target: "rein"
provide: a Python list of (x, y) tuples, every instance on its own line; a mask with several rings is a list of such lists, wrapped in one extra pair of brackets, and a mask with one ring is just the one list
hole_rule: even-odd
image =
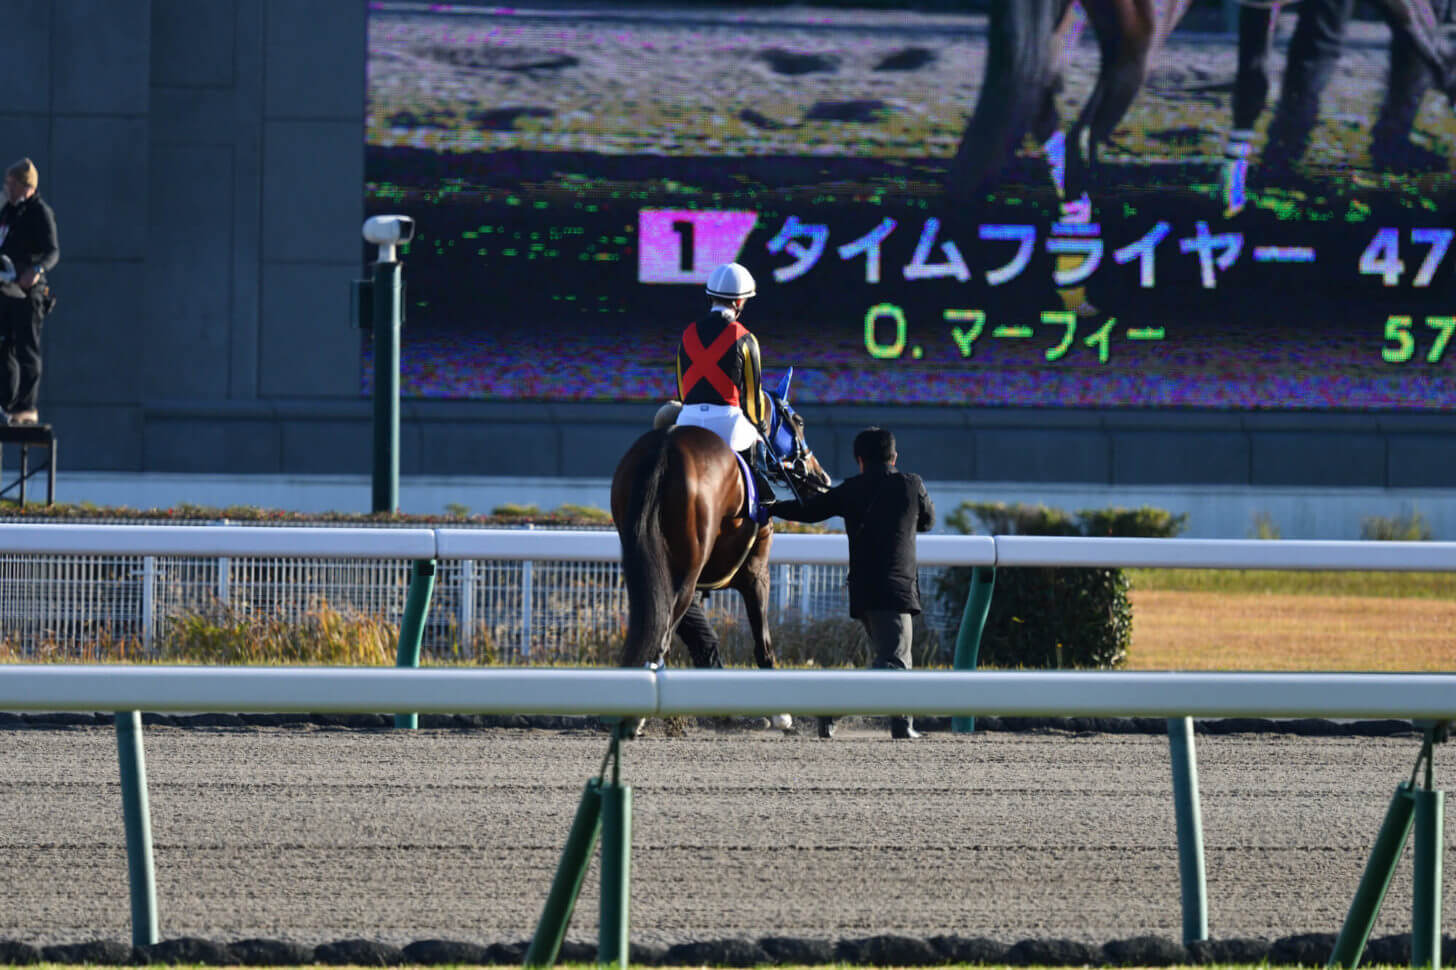
[(797, 495), (802, 487), (817, 494), (828, 490), (826, 486), (807, 474), (807, 462), (814, 457), (803, 436), (787, 417), (787, 405), (775, 395), (769, 394), (773, 407), (769, 435), (772, 450), (778, 451), (777, 446), (772, 444), (783, 431), (788, 439), (787, 453), (778, 455), (779, 467), (775, 470)]

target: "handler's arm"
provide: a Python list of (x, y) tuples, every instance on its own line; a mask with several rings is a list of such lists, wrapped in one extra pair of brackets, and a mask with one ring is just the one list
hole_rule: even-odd
[(845, 499), (844, 484), (801, 501), (796, 500), (781, 502), (776, 502), (771, 505), (771, 511), (774, 516), (790, 521), (815, 523), (823, 521), (834, 516), (842, 516)]

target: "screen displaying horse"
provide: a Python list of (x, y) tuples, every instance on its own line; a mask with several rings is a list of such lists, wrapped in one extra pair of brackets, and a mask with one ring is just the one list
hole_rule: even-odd
[(660, 400), (670, 392), (672, 353), (709, 268), (732, 259), (750, 267), (761, 288), (745, 320), (768, 354), (792, 347), (802, 402), (1048, 407), (1451, 411), (1456, 409), (1452, 157), (1456, 152), (1450, 57), (1433, 0), (1379, 0), (1354, 20), (1333, 0), (1251, 3), (1232, 24), (1219, 4), (1197, 0), (997, 0), (915, 13), (865, 6), (612, 5), (583, 11), (547, 0), (528, 9), (392, 4), (371, 14), (365, 198), (369, 212), (410, 210), (421, 229), (405, 256), (410, 286), (403, 375), (405, 394), (501, 400)]

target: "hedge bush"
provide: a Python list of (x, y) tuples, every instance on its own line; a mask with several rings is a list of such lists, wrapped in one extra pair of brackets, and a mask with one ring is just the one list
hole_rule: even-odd
[[(989, 667), (1047, 669), (1070, 668), (1115, 668), (1124, 664), (1131, 637), (1131, 608), (1128, 596), (1129, 583), (1124, 570), (1099, 568), (1020, 568), (998, 570), (987, 622), (981, 638), (978, 664)], [(949, 526), (965, 534), (976, 534), (978, 524), (991, 535), (1174, 537), (1185, 527), (1187, 517), (1151, 507), (1082, 510), (1072, 514), (1042, 505), (964, 502), (946, 519)], [(963, 567), (944, 571), (934, 593), (955, 616), (964, 608), (972, 570)]]

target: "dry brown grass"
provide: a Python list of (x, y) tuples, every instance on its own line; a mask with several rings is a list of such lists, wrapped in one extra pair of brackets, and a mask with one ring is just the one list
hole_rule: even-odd
[(1252, 670), (1456, 671), (1456, 601), (1438, 599), (1148, 590), (1133, 590), (1133, 634), (1127, 669)]

